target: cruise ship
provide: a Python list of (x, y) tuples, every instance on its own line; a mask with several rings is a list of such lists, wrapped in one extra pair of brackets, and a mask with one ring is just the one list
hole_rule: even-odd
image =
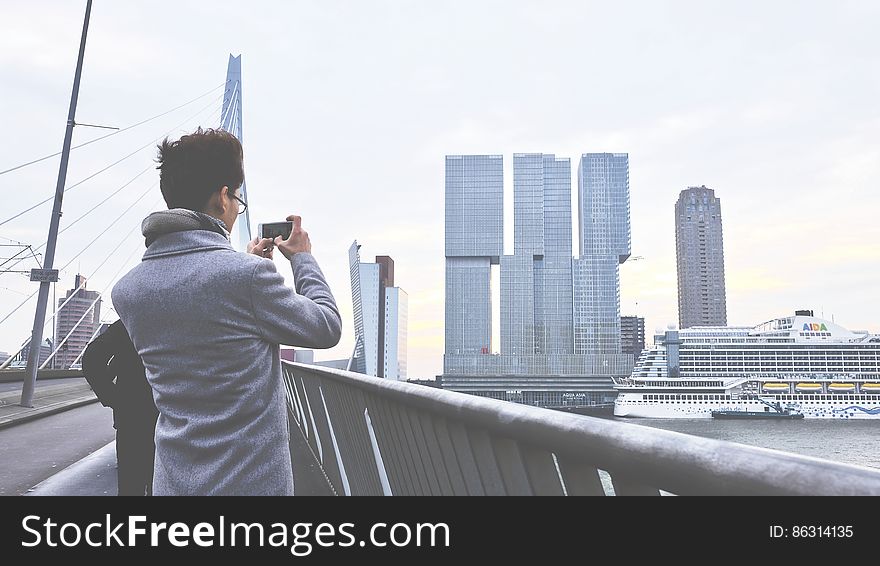
[(712, 418), (712, 412), (800, 412), (807, 418), (846, 419), (880, 419), (880, 336), (866, 331), (850, 331), (830, 321), (814, 316), (812, 311), (802, 310), (792, 316), (775, 319), (755, 327), (695, 327), (679, 330), (670, 329), (655, 336), (655, 344), (642, 352), (629, 378), (616, 380), (617, 397), (614, 407), (614, 416), (656, 418)]

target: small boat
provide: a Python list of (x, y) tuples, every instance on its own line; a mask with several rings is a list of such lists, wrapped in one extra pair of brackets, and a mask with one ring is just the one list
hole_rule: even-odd
[(796, 391), (801, 392), (822, 392), (822, 383), (817, 383), (801, 382), (796, 385)]
[(828, 387), (829, 392), (838, 393), (846, 393), (855, 391), (855, 384), (851, 383), (831, 383)]
[(861, 384), (860, 389), (861, 393), (880, 393), (880, 383), (875, 383), (865, 383)]
[(761, 388), (765, 391), (772, 391), (777, 392), (784, 391), (788, 392), (790, 389), (789, 383), (773, 382), (764, 382)]

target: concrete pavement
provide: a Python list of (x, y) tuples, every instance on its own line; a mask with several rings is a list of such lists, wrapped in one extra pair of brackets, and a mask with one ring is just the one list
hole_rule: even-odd
[(91, 404), (23, 423), (0, 430), (0, 495), (23, 495), (27, 490), (114, 440), (115, 432), (112, 426), (112, 410), (97, 403)]
[(33, 398), (33, 407), (23, 407), (19, 404), (21, 396), (19, 381), (19, 388), (0, 393), (0, 429), (12, 426), (88, 404), (97, 402), (97, 398), (84, 378), (77, 379), (65, 379), (58, 383), (48, 382), (38, 379)]
[[(112, 411), (100, 405), (85, 380), (81, 378), (37, 382), (33, 409), (19, 406), (20, 388), (3, 387), (0, 391), (0, 460), (4, 463), (0, 470), (0, 495), (52, 495), (115, 496), (117, 491), (115, 431), (112, 427)], [(291, 426), (291, 445), (296, 495), (334, 495), (326, 479), (298, 428)]]

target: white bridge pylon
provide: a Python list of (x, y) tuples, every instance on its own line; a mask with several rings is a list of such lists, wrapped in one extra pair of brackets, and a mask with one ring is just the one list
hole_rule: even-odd
[[(242, 91), (241, 68), (241, 55), (236, 57), (230, 54), (228, 63), (226, 84), (221, 114), (221, 128), (235, 135), (244, 146), (242, 126)], [(230, 236), (232, 244), (241, 251), (245, 251), (247, 243), (251, 240), (251, 226), (249, 218), (250, 211), (249, 209), (237, 219)], [(240, 192), (243, 200), (249, 202), (246, 183), (242, 183)]]

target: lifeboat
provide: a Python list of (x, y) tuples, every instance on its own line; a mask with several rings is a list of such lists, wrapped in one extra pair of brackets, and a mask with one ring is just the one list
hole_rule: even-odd
[(785, 383), (775, 382), (765, 382), (762, 386), (762, 390), (769, 392), (789, 392), (790, 388), (789, 384)]
[(849, 393), (855, 391), (855, 384), (851, 383), (831, 383), (828, 388), (829, 392), (836, 393)]
[(821, 383), (817, 383), (801, 382), (796, 385), (796, 391), (801, 392), (806, 392), (813, 393), (822, 391), (822, 387)]
[(880, 383), (863, 383), (860, 388), (861, 392), (866, 393), (880, 393)]

